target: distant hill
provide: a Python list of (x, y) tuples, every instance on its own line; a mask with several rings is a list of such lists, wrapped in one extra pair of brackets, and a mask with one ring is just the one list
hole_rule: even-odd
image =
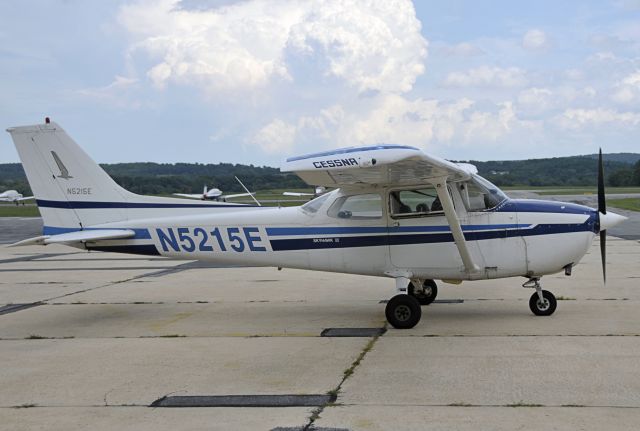
[[(640, 159), (640, 154), (636, 153), (608, 153), (603, 155), (603, 161), (612, 161), (633, 164), (637, 163)], [(581, 156), (597, 160), (599, 154), (593, 154), (589, 155)]]
[[(585, 156), (578, 156), (538, 159), (507, 161), (471, 161), (467, 162), (477, 166), (480, 175), (501, 186), (584, 186), (595, 185), (597, 180), (597, 156), (587, 155)], [(640, 154), (630, 153), (621, 153), (617, 154), (603, 154), (604, 171), (607, 178), (614, 173), (621, 170), (627, 170), (633, 168), (633, 164), (640, 160)]]
[[(234, 178), (237, 175), (251, 190), (303, 188), (309, 187), (295, 175), (280, 172), (279, 168), (225, 163), (214, 164), (186, 163), (166, 164), (146, 162), (130, 163), (105, 164), (101, 165), (120, 185), (133, 192), (144, 194), (168, 194), (176, 192), (200, 193), (204, 185), (217, 187), (226, 192), (239, 192), (243, 191)], [(506, 161), (467, 161), (477, 166), (480, 174), (500, 186), (590, 186), (596, 184), (597, 172), (597, 155), (580, 155), (582, 156)], [(18, 163), (0, 164), (0, 192), (9, 189), (15, 189), (25, 194), (31, 193), (22, 166)], [(634, 153), (603, 154), (606, 178), (611, 179), (615, 173), (631, 170), (640, 159), (640, 154)]]

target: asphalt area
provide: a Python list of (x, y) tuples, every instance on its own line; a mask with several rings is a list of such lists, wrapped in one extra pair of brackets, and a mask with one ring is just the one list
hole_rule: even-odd
[[(542, 278), (543, 286), (559, 298), (557, 313), (550, 317), (535, 317), (527, 308), (531, 290), (520, 287), (523, 279), (466, 282), (458, 286), (439, 283), (439, 301), (424, 308), (422, 322), (412, 330), (396, 330), (385, 326), (383, 301), (394, 295), (394, 283), (389, 279), (272, 268), (215, 268), (189, 262), (104, 253), (88, 253), (63, 246), (0, 248), (0, 428), (9, 430), (218, 429), (222, 430), (321, 429), (375, 430), (482, 429), (514, 430), (638, 429), (640, 414), (640, 241), (609, 237), (608, 242), (608, 280), (605, 288), (602, 282), (598, 240), (570, 277), (559, 274)], [(37, 235), (37, 220), (0, 219), (0, 241)]]

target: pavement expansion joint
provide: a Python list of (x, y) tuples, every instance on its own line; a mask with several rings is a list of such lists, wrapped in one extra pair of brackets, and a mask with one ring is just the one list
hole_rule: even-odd
[(383, 335), (386, 331), (385, 326), (380, 328), (327, 328), (322, 331), (320, 335), (322, 337), (370, 337)]
[(337, 396), (336, 394), (322, 394), (320, 395), (215, 395), (179, 396), (166, 396), (154, 401), (149, 407), (167, 407), (171, 408), (190, 407), (315, 407), (334, 402)]
[(0, 307), (0, 315), (8, 314), (30, 308), (42, 305), (45, 304), (42, 302), (32, 302), (34, 303), (18, 304), (11, 304)]
[[(464, 303), (465, 300), (461, 299), (441, 299), (439, 300), (435, 300), (431, 303), (434, 304), (459, 304)], [(388, 303), (389, 299), (383, 299), (385, 300), (381, 300), (377, 303), (381, 304), (385, 304)]]

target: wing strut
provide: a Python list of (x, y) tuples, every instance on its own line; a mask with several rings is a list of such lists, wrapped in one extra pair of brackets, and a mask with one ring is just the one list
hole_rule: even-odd
[(450, 195), (447, 189), (446, 177), (440, 179), (435, 183), (437, 193), (441, 203), (450, 228), (455, 242), (465, 267), (468, 273), (478, 272), (479, 268), (473, 261), (471, 256), (459, 221)]

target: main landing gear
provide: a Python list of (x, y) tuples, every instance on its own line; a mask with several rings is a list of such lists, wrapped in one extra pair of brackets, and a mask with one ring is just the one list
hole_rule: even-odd
[(553, 314), (557, 306), (557, 301), (554, 295), (550, 292), (542, 289), (539, 278), (532, 278), (523, 284), (523, 287), (531, 288), (535, 288), (536, 292), (531, 295), (529, 302), (529, 307), (534, 314), (538, 316), (548, 316)]
[(428, 305), (432, 303), (436, 298), (438, 292), (437, 285), (434, 280), (424, 280), (421, 290), (415, 289), (414, 285), (411, 281), (408, 286), (408, 294), (416, 298), (421, 305)]
[(421, 305), (427, 305), (433, 302), (437, 295), (437, 284), (432, 280), (425, 280), (421, 283), (417, 283), (420, 287), (416, 288), (412, 282), (407, 283), (407, 279), (401, 277), (396, 279), (396, 287), (398, 294), (389, 300), (386, 306), (385, 313), (388, 322), (396, 329), (410, 329), (417, 325), (421, 318)]

